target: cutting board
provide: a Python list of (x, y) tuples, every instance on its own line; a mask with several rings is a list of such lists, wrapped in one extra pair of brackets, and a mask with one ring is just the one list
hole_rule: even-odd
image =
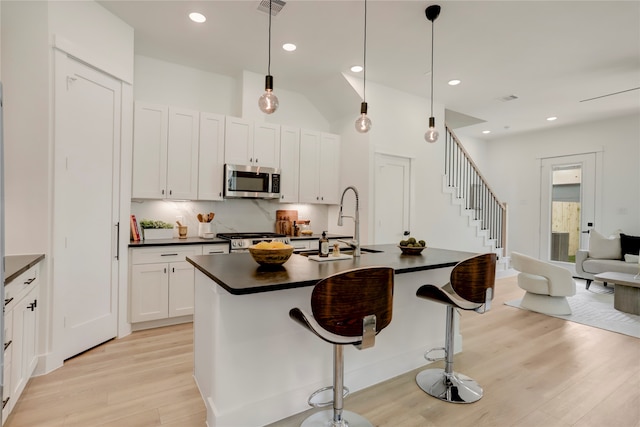
[(351, 259), (353, 258), (353, 256), (348, 254), (342, 254), (338, 256), (332, 256), (331, 254), (327, 257), (321, 257), (318, 255), (310, 255), (308, 256), (309, 260), (317, 261), (320, 262), (333, 261)]

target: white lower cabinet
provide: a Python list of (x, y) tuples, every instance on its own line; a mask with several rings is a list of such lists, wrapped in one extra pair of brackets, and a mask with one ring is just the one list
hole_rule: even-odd
[[(130, 284), (130, 323), (135, 323), (166, 320), (157, 326), (171, 324), (171, 319), (193, 315), (194, 305), (194, 267), (184, 259), (190, 256), (215, 253), (228, 253), (228, 243), (219, 244), (192, 245), (176, 247), (178, 245), (131, 249)], [(155, 327), (151, 324), (145, 327)]]
[(164, 319), (193, 314), (193, 307), (194, 267), (184, 259), (188, 257), (202, 254), (202, 245), (193, 245), (186, 247), (167, 246), (132, 249), (130, 276), (130, 322), (135, 323)]
[(15, 405), (37, 365), (38, 357), (38, 348), (37, 341), (38, 337), (39, 299), (39, 264), (32, 267), (5, 286), (5, 295), (4, 318), (5, 323), (4, 336), (4, 373), (2, 422), (6, 419)]

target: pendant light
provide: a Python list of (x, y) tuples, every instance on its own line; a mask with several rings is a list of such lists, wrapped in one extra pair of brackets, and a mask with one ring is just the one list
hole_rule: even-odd
[(432, 5), (426, 8), (425, 13), (428, 20), (431, 21), (431, 27), (432, 31), (431, 38), (431, 99), (431, 115), (429, 119), (429, 127), (424, 136), (425, 140), (430, 143), (433, 143), (437, 141), (439, 134), (435, 127), (435, 119), (433, 115), (433, 80), (434, 46), (434, 22), (439, 16), (441, 8), (439, 5)]
[(367, 0), (364, 0), (364, 33), (363, 66), (363, 101), (361, 104), (360, 112), (360, 116), (355, 122), (355, 126), (356, 130), (360, 133), (366, 133), (371, 129), (372, 125), (370, 118), (367, 115), (366, 90), (366, 46), (367, 24)]
[(268, 72), (265, 78), (265, 93), (258, 99), (258, 105), (261, 111), (267, 114), (271, 114), (275, 112), (280, 104), (275, 94), (273, 94), (273, 78), (270, 73), (271, 55), (271, 32), (272, 10), (272, 0), (269, 0), (269, 18), (268, 41)]

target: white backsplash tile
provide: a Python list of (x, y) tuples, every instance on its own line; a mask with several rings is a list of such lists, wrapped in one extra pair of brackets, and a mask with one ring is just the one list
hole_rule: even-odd
[(207, 214), (214, 211), (215, 215), (212, 226), (214, 233), (226, 232), (275, 231), (276, 210), (289, 209), (297, 210), (299, 219), (309, 219), (312, 231), (319, 233), (328, 229), (328, 207), (324, 205), (292, 204), (281, 204), (274, 200), (252, 199), (238, 199), (219, 202), (190, 201), (148, 200), (134, 200), (131, 204), (131, 213), (135, 215), (139, 223), (143, 219), (161, 220), (172, 224), (176, 224), (177, 217), (182, 217), (181, 223), (188, 226), (188, 236), (198, 236), (198, 213)]

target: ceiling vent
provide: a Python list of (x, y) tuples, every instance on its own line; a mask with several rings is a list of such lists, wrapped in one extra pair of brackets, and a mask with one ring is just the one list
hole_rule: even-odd
[(500, 101), (505, 102), (512, 101), (517, 99), (519, 98), (515, 95), (508, 95), (503, 97), (497, 98)]
[[(286, 3), (285, 1), (279, 0), (272, 0), (271, 7), (271, 16), (275, 16), (282, 10)], [(257, 9), (265, 13), (269, 13), (270, 4), (269, 0), (261, 0), (261, 1)]]

